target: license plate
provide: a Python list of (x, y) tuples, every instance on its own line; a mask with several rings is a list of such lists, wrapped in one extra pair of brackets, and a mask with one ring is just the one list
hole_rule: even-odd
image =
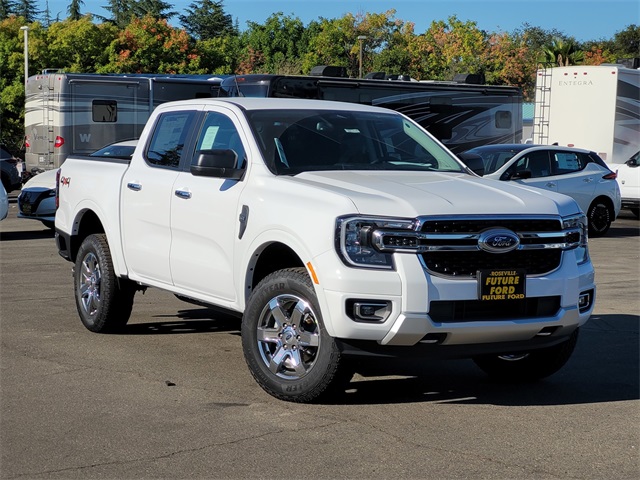
[(27, 215), (31, 214), (32, 208), (31, 204), (25, 203), (23, 203), (22, 206), (22, 210), (23, 214), (27, 214)]
[(496, 300), (500, 301), (505, 300), (516, 300), (525, 298), (526, 272), (524, 269), (518, 269), (508, 270), (479, 270), (477, 275), (478, 281), (478, 295), (480, 300)]

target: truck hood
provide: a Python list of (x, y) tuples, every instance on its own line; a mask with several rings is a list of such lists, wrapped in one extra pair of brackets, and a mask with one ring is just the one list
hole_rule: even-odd
[(375, 215), (410, 217), (422, 215), (560, 215), (564, 216), (579, 213), (580, 209), (575, 201), (570, 197), (531, 187), (525, 187), (504, 182), (477, 177), (461, 173), (366, 171), (330, 171), (326, 172), (305, 172), (289, 179), (310, 188), (316, 188), (347, 197), (354, 203), (357, 213)]

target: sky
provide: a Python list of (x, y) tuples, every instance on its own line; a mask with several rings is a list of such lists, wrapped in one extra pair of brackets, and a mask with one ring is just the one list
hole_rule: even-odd
[[(396, 9), (396, 20), (415, 22), (415, 33), (419, 34), (427, 30), (432, 21), (445, 20), (455, 14), (460, 21), (474, 21), (480, 29), (490, 32), (511, 32), (526, 24), (548, 30), (555, 29), (582, 42), (591, 40), (610, 39), (617, 33), (632, 24), (640, 25), (640, 0), (634, 0), (274, 0), (224, 0), (224, 9), (238, 24), (241, 30), (246, 29), (248, 21), (263, 24), (270, 15), (278, 12), (299, 18), (306, 26), (311, 20), (340, 18), (347, 13), (382, 13), (390, 9)], [(52, 18), (65, 18), (70, 0), (36, 0), (43, 11), (47, 2)], [(100, 7), (108, 4), (108, 0), (85, 0), (80, 12), (109, 16), (108, 12)], [(169, 0), (173, 10), (182, 15), (195, 0)], [(178, 16), (170, 18), (169, 24), (179, 26)]]

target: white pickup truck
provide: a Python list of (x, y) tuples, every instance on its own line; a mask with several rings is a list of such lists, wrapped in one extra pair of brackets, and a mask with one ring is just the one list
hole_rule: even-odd
[(156, 108), (146, 126), (131, 160), (70, 156), (58, 171), (56, 239), (60, 254), (73, 263), (75, 298), (81, 320), (88, 329), (100, 333), (124, 327), (128, 320), (136, 291), (151, 286), (174, 292), (179, 298), (240, 313), (243, 352), (251, 373), (264, 390), (280, 399), (307, 403), (327, 394), (351, 377), (350, 355), (472, 358), (486, 373), (503, 379), (530, 380), (549, 376), (565, 364), (575, 347), (579, 327), (589, 319), (595, 299), (594, 271), (588, 254), (586, 218), (570, 197), (480, 178), (416, 123), (395, 111), (360, 105), (309, 100), (236, 98), (223, 100), (205, 99), (167, 103)]

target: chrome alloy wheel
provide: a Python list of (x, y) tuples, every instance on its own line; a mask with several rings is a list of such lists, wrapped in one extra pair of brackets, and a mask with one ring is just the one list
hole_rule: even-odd
[(293, 295), (280, 295), (271, 299), (263, 309), (260, 315), (257, 328), (257, 339), (259, 352), (264, 363), (272, 373), (279, 377), (291, 380), (296, 380), (305, 376), (313, 367), (316, 360), (320, 344), (320, 333), (316, 314), (305, 300)]
[(100, 306), (100, 296), (101, 272), (98, 258), (90, 251), (83, 259), (80, 273), (81, 281), (78, 287), (81, 299), (82, 307), (88, 315), (94, 315), (98, 310)]

